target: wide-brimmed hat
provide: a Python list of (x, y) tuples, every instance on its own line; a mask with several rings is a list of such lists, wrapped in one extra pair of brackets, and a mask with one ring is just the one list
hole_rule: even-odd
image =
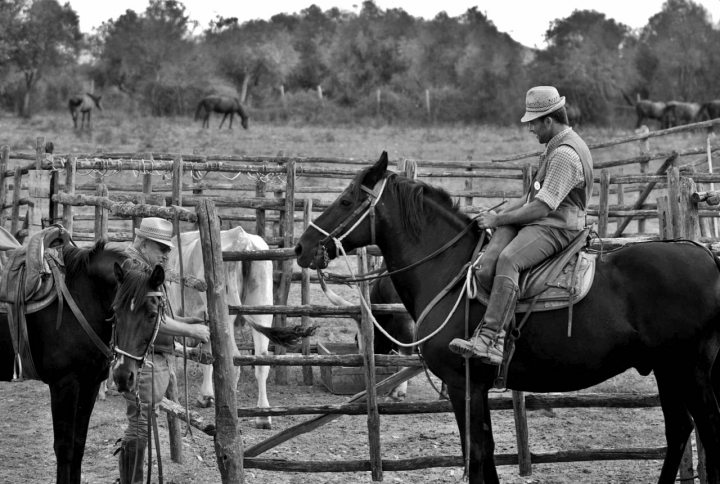
[(165, 219), (154, 217), (149, 217), (143, 219), (139, 228), (136, 232), (136, 234), (145, 238), (173, 248), (175, 247), (171, 241), (173, 234), (173, 227), (171, 223)]
[(565, 105), (565, 97), (560, 95), (556, 88), (551, 86), (537, 86), (532, 88), (527, 92), (526, 99), (526, 114), (522, 117), (521, 122), (528, 122), (551, 113), (559, 109)]

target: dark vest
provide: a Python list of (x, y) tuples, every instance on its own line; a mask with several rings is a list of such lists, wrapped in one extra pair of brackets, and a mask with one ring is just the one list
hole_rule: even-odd
[[(552, 211), (545, 217), (527, 225), (546, 225), (571, 230), (582, 230), (586, 224), (586, 208), (592, 195), (593, 185), (593, 165), (591, 153), (585, 142), (573, 131), (568, 131), (557, 146), (568, 145), (580, 156), (585, 182), (585, 188), (574, 187), (561, 202), (557, 209)], [(543, 185), (546, 174), (548, 161), (556, 147), (545, 156), (541, 163), (530, 187), (528, 202), (533, 201)]]
[[(154, 353), (173, 353), (174, 349), (174, 337), (158, 333), (154, 342)], [(141, 270), (145, 271), (151, 268), (149, 265), (142, 257), (132, 246), (128, 246), (124, 251), (128, 256), (132, 265), (128, 264), (128, 268), (135, 270)], [(163, 284), (163, 291), (167, 302), (167, 295), (165, 286)], [(167, 308), (165, 313), (168, 314)]]

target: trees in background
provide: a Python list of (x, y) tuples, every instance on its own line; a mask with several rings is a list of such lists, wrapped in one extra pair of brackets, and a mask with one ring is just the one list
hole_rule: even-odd
[(60, 5), (57, 0), (0, 0), (0, 67), (4, 72), (4, 85), (12, 84), (14, 73), (22, 78), (21, 102), (15, 104), (21, 116), (29, 116), (31, 97), (35, 86), (54, 69), (76, 63), (83, 37), (79, 29), (79, 18), (68, 4)]
[[(720, 48), (720, 31), (704, 8), (690, 0), (667, 0), (660, 11), (650, 17), (646, 26), (636, 31), (594, 10), (576, 10), (568, 17), (555, 20), (546, 32), (547, 48), (539, 50), (523, 46), (498, 29), (476, 6), (455, 18), (443, 12), (428, 20), (414, 17), (401, 9), (381, 9), (371, 0), (364, 0), (356, 11), (324, 10), (313, 4), (297, 13), (279, 13), (270, 19), (245, 22), (220, 16), (203, 30), (189, 17), (181, 0), (150, 0), (145, 11), (129, 11), (101, 25), (86, 42), (78, 30), (77, 13), (55, 0), (0, 0), (0, 105), (17, 105), (22, 113), (29, 113), (30, 96), (41, 85), (45, 86), (45, 107), (57, 106), (47, 92), (59, 96), (89, 75), (98, 90), (113, 90), (125, 106), (133, 106), (152, 115), (191, 114), (199, 97), (213, 93), (236, 96), (254, 108), (289, 112), (279, 99), (281, 91), (316, 118), (322, 112), (352, 110), (354, 118), (379, 115), (388, 121), (430, 119), (445, 122), (516, 122), (522, 113), (524, 94), (531, 85), (552, 84), (584, 113), (586, 122), (605, 123), (613, 118), (615, 105), (638, 94), (658, 100), (702, 101), (720, 97)], [(324, 100), (319, 102), (318, 87), (322, 88)], [(430, 92), (430, 106), (426, 104), (425, 92)]]

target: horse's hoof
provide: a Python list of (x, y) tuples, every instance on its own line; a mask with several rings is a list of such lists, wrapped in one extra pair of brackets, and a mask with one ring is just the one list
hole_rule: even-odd
[(97, 400), (101, 401), (105, 401), (106, 400), (106, 396), (103, 392), (102, 394), (99, 393), (97, 397)]
[(258, 418), (255, 423), (256, 429), (271, 430), (272, 430), (272, 424), (270, 419), (268, 418)]
[(399, 393), (395, 393), (389, 394), (386, 398), (386, 402), (390, 403), (395, 402), (403, 402), (406, 398), (406, 393), (404, 392), (397, 392)]
[(203, 408), (208, 408), (214, 405), (215, 399), (211, 396), (206, 395), (204, 396), (199, 396), (196, 401), (198, 407)]

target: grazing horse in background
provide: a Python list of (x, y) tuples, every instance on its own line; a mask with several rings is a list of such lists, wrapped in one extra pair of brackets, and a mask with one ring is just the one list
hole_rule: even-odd
[[(226, 288), (229, 305), (273, 305), (273, 267), (271, 261), (224, 262)], [(181, 244), (184, 274), (193, 276), (204, 281), (205, 277), (199, 231), (181, 233)], [(268, 246), (261, 237), (246, 232), (239, 226), (233, 229), (221, 232), (222, 251), (267, 250)], [(268, 355), (269, 338), (257, 330), (257, 326), (268, 328), (272, 326), (273, 315), (252, 315), (252, 334), (256, 355)], [(185, 288), (185, 316), (194, 316), (202, 318), (207, 308), (206, 294)], [(203, 381), (197, 401), (200, 406), (209, 407), (214, 401), (211, 365), (201, 365), (203, 370)], [(266, 384), (269, 373), (269, 366), (258, 364), (255, 368), (255, 375), (258, 385), (258, 407), (269, 407)], [(168, 290), (168, 297), (172, 310), (178, 315), (181, 311), (181, 297), (179, 284), (171, 284)], [(250, 318), (236, 318), (228, 317), (227, 323), (233, 336), (233, 347), (240, 334), (240, 325)], [(179, 273), (180, 267), (177, 239), (173, 238), (176, 248), (171, 251), (167, 266)], [(256, 428), (271, 429), (271, 417), (256, 417)], [(210, 344), (203, 345), (203, 351), (211, 351)], [(236, 368), (236, 386), (241, 372)], [(240, 355), (240, 351), (236, 349), (236, 356)]]
[[(108, 357), (84, 330), (67, 302), (63, 305), (61, 325), (56, 326), (58, 303), (57, 299), (45, 308), (26, 316), (28, 338), (34, 365), (41, 380), (49, 386), (54, 434), (54, 449), (57, 461), (56, 483), (61, 484), (81, 484), (81, 468), (90, 418), (101, 382), (107, 377), (110, 361)], [(65, 282), (69, 291), (93, 332), (105, 346), (110, 344), (112, 325), (110, 321), (117, 283), (113, 273), (114, 264), (127, 260), (121, 250), (106, 248), (104, 241), (99, 241), (93, 247), (82, 249), (67, 245), (62, 249), (65, 266)], [(0, 381), (11, 381), (13, 374), (13, 347), (6, 314), (0, 314)]]
[(641, 100), (639, 98), (635, 106), (637, 117), (636, 129), (640, 127), (644, 119), (657, 120), (660, 126), (660, 129), (666, 129), (667, 127), (665, 113), (666, 107), (666, 103), (662, 102), (655, 102), (648, 100)]
[[(567, 392), (588, 388), (634, 367), (642, 375), (654, 374), (665, 421), (667, 449), (658, 484), (673, 484), (688, 440), (695, 426), (708, 456), (720, 456), (720, 410), (716, 396), (720, 388), (720, 372), (711, 372), (720, 344), (720, 262), (704, 247), (688, 242), (650, 242), (636, 244), (605, 254), (598, 260), (593, 285), (585, 297), (573, 305), (572, 334), (568, 337), (568, 309), (533, 312), (524, 325), (508, 368), (507, 383), (511, 389), (534, 392)], [(420, 351), (431, 371), (447, 384), (465, 455), (469, 458), (470, 484), (499, 483), (494, 457), (495, 448), (488, 397), (498, 370), (474, 358), (466, 359), (452, 352), (447, 345), (455, 338), (467, 337), (481, 323), (486, 307), (476, 299), (467, 300), (465, 271), (482, 235), (474, 220), (461, 210), (445, 190), (389, 172), (386, 152), (375, 165), (358, 173), (347, 189), (327, 208), (301, 236), (295, 249), (299, 266), (324, 268), (339, 253), (334, 240), (340, 237), (346, 252), (375, 242), (383, 255), (394, 285), (407, 310), (416, 321)], [(708, 483), (720, 484), (720, 459), (712, 458), (707, 461)], [(470, 427), (466, 429), (466, 364), (469, 370)], [(376, 217), (365, 217), (372, 201)], [(412, 268), (407, 267), (434, 254), (431, 258)], [(443, 246), (454, 240), (451, 249), (442, 251)], [(430, 305), (439, 294), (444, 294), (435, 305)], [(422, 312), (428, 315), (418, 321)]]
[(79, 94), (74, 95), (69, 99), (68, 104), (74, 124), (74, 128), (77, 128), (77, 121), (78, 113), (82, 113), (81, 125), (81, 129), (84, 129), (86, 115), (87, 119), (88, 129), (91, 129), (91, 114), (94, 107), (97, 107), (100, 111), (104, 110), (101, 104), (101, 96), (97, 96), (89, 93)]
[(234, 97), (213, 95), (203, 98), (198, 105), (195, 114), (195, 121), (199, 118), (201, 112), (204, 111), (204, 115), (202, 125), (203, 129), (206, 125), (209, 129), (209, 117), (212, 112), (225, 114), (218, 128), (221, 129), (224, 122), (228, 115), (230, 115), (230, 120), (229, 129), (232, 129), (233, 116), (236, 112), (241, 118), (241, 123), (244, 129), (248, 129), (248, 123), (249, 117), (245, 108), (238, 98)]
[(667, 127), (694, 123), (698, 118), (701, 111), (701, 105), (697, 103), (690, 103), (684, 102), (672, 101), (667, 103), (664, 113), (666, 120)]
[(565, 107), (568, 119), (569, 125), (575, 127), (577, 127), (581, 123), (582, 117), (582, 112), (578, 106), (574, 104), (566, 103)]
[(710, 120), (720, 118), (720, 100), (713, 100), (703, 104), (699, 113), (698, 114), (698, 120)]

